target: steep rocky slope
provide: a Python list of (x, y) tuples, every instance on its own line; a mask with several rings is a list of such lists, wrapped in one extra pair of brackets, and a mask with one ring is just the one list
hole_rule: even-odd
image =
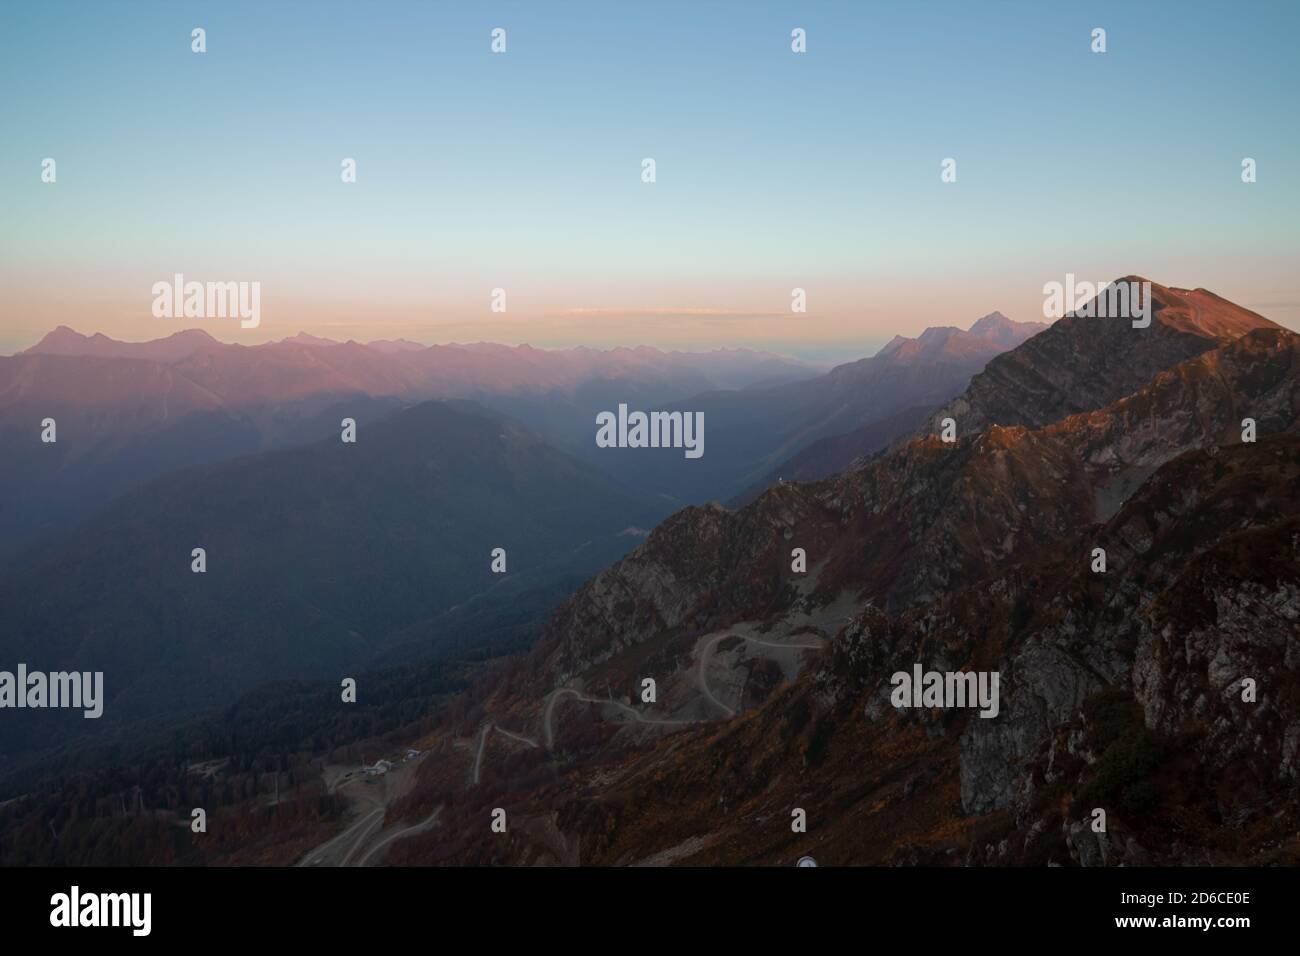
[[(1300, 336), (1263, 325), (1194, 350), (1126, 396), (1034, 428), (991, 426), (949, 444), (925, 436), (834, 479), (774, 487), (743, 509), (691, 508), (663, 522), (642, 547), (596, 577), (559, 610), (531, 658), (482, 682), (463, 718), (430, 741), (434, 750), (411, 808), (446, 802), (448, 831), (413, 839), (394, 853), (393, 862), (788, 863), (807, 851), (825, 863), (1055, 864), (1300, 862), (1296, 785), (1300, 748)], [(997, 671), (1001, 678), (1000, 712), (992, 720), (958, 709), (897, 710), (890, 705), (890, 675), (918, 664), (931, 671)], [(483, 736), (476, 782), (465, 790), (463, 757), (452, 741), (486, 720), (534, 740), (536, 747)], [(473, 837), (480, 813), (503, 806), (520, 822), (509, 838), (492, 843)], [(808, 812), (808, 833), (791, 832), (794, 808)], [(1242, 442), (1242, 418), (1255, 419), (1259, 442)], [(807, 549), (807, 572), (790, 569), (794, 547)], [(1108, 814), (1104, 834), (1089, 826), (1095, 808)], [(658, 684), (654, 701), (639, 696), (647, 675)], [(1105, 549), (1106, 569), (1094, 570), (1095, 548)], [(1249, 677), (1258, 697), (1242, 699)]]
[(713, 506), (683, 510), (661, 524), (642, 547), (591, 581), (559, 612), (539, 653), (549, 654), (548, 676), (572, 675), (612, 653), (665, 629), (723, 626), (737, 617), (776, 612), (793, 596), (790, 550), (801, 546), (817, 572), (816, 591), (827, 597), (851, 588), (861, 599), (889, 609), (927, 600), (985, 576), (1009, 560), (1026, 561), (1053, 550), (1063, 537), (1111, 513), (1133, 488), (1163, 462), (1196, 447), (1240, 441), (1242, 418), (1255, 417), (1260, 435), (1294, 429), (1300, 412), (1300, 337), (1281, 329), (1260, 329), (1162, 373), (1131, 397), (1037, 430), (995, 426), (950, 444), (932, 436), (915, 441), (853, 472), (815, 483), (779, 485), (739, 512)]

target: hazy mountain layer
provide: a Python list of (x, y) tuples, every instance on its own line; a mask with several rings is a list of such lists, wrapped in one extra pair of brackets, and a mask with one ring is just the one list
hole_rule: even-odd
[[(368, 424), (405, 405), (431, 398), (476, 399), (542, 431), (558, 443), (583, 448), (593, 444), (595, 412), (625, 401), (646, 407), (709, 388), (737, 388), (812, 375), (815, 370), (767, 353), (730, 349), (704, 353), (666, 352), (650, 348), (545, 350), (484, 344), (423, 347), (410, 342), (336, 343), (303, 334), (277, 343), (249, 347), (219, 343), (200, 330), (187, 330), (153, 342), (125, 343), (60, 327), (23, 354), (0, 358), (0, 443), (7, 451), (0, 469), (0, 560), (83, 519), (101, 505), (150, 478), (186, 466), (222, 460), (267, 449), (300, 446), (337, 433), (342, 417)], [(42, 443), (42, 421), (55, 420), (57, 442)]]
[[(836, 367), (823, 376), (771, 388), (707, 393), (670, 404), (671, 409), (702, 412), (706, 425), (706, 454), (698, 460), (626, 450), (601, 453), (600, 464), (628, 484), (650, 491), (671, 494), (681, 502), (726, 501), (738, 495), (749, 495), (782, 476), (824, 476), (847, 466), (855, 458), (882, 448), (904, 431), (904, 422), (915, 428), (911, 410), (933, 408), (959, 394), (989, 360), (1047, 327), (1041, 323), (1017, 323), (995, 312), (975, 322), (968, 332), (952, 327), (930, 328), (914, 339), (897, 336), (875, 356)], [(848, 433), (854, 436), (829, 445), (818, 442)], [(809, 458), (797, 457), (807, 448)]]
[[(642, 539), (625, 530), (655, 523), (659, 506), (625, 492), (590, 467), (546, 444), (534, 434), (473, 406), (428, 402), (359, 430), (355, 445), (331, 438), (300, 449), (273, 452), (178, 472), (125, 496), (67, 539), (44, 547), (0, 584), (0, 660), (38, 670), (102, 670), (105, 675), (105, 718), (31, 724), (31, 714), (9, 711), (3, 724), (5, 748), (37, 745), (41, 733), (91, 731), (115, 720), (189, 712), (222, 704), (258, 682), (287, 677), (341, 679), (399, 644), (416, 655), (422, 638), (427, 652), (442, 635), (436, 619), (472, 598), (520, 601), (519, 594), (598, 569)], [(207, 573), (191, 572), (193, 548), (206, 549)], [(492, 551), (506, 549), (506, 575), (491, 572)]]

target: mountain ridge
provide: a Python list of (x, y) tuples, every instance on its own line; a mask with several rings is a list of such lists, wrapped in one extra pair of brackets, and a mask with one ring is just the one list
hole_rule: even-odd
[[(509, 775), (492, 777), (470, 806), (545, 804), (564, 847), (580, 846), (584, 864), (617, 864), (664, 858), (697, 864), (786, 863), (814, 846), (789, 834), (788, 806), (807, 806), (818, 859), (830, 863), (1081, 865), (1300, 860), (1300, 847), (1266, 849), (1300, 818), (1294, 795), (1271, 809), (1296, 775), (1300, 656), (1283, 652), (1300, 631), (1300, 336), (1268, 323), (1252, 323), (1250, 331), (1223, 339), (1158, 372), (1128, 396), (1037, 426), (992, 424), (947, 443), (925, 434), (839, 477), (773, 487), (736, 512), (714, 505), (686, 508), (660, 523), (643, 545), (595, 577), (559, 608), (524, 666), (476, 691), (489, 719), (551, 741), (562, 770), (516, 790)], [(939, 670), (995, 669), (1004, 675), (1002, 714), (988, 722), (963, 713), (892, 709), (888, 675), (917, 661)], [(493, 848), (443, 835), (437, 839), (439, 860), (479, 863), (547, 859), (558, 850), (523, 836)], [(1243, 711), (1221, 687), (1243, 674), (1261, 675), (1291, 705)], [(1214, 816), (1226, 802), (1228, 812), (1272, 816), (1254, 847), (1237, 849)], [(444, 800), (450, 728), (429, 740), (437, 754), (412, 805)], [(1171, 761), (1249, 780), (1233, 794), (1189, 788)], [(1178, 807), (1186, 807), (1210, 843), (1188, 845), (1179, 835)], [(1085, 817), (1098, 802), (1110, 813), (1110, 837), (1093, 835)], [(657, 704), (637, 706), (634, 691), (647, 673), (657, 677)], [(406, 843), (395, 862), (418, 863), (433, 838)], [(519, 775), (546, 758), (497, 752)], [(1218, 693), (1213, 724), (1197, 721), (1207, 694)], [(1097, 544), (1106, 549), (1111, 579), (1092, 568)], [(794, 547), (807, 549), (807, 572), (790, 570)], [(1243, 418), (1254, 418), (1260, 439), (1243, 442)], [(1241, 740), (1263, 733), (1272, 744), (1250, 749)], [(605, 780), (597, 791), (572, 781)]]
[[(1081, 317), (1072, 313), (1052, 324), (1047, 330), (993, 359), (973, 378), (965, 391), (938, 411), (933, 420), (952, 418), (963, 432), (979, 430), (991, 424), (1042, 426), (1082, 411), (1106, 405), (1137, 390), (1159, 372), (1258, 328), (1282, 328), (1271, 320), (1206, 291), (1173, 289), (1151, 282), (1151, 322), (1149, 328), (1132, 328), (1129, 318)], [(1151, 281), (1132, 274), (1117, 280), (1115, 284)]]

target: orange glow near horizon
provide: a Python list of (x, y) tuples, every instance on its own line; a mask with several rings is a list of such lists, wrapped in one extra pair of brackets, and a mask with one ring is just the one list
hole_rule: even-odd
[[(487, 288), (477, 303), (464, 294), (435, 298), (402, 288), (364, 297), (332, 291), (327, 299), (274, 279), (262, 283), (261, 325), (243, 330), (236, 319), (158, 319), (151, 315), (149, 285), (128, 289), (120, 281), (96, 288), (92, 295), (79, 291), (79, 283), (57, 283), (30, 278), (11, 291), (0, 327), (0, 353), (8, 354), (30, 347), (58, 325), (132, 342), (161, 338), (187, 328), (201, 328), (220, 341), (253, 345), (303, 333), (341, 341), (405, 338), (423, 344), (485, 341), (545, 348), (643, 346), (673, 349), (755, 348), (791, 355), (839, 360), (869, 354), (896, 334), (915, 335), (931, 325), (966, 327), (988, 312), (999, 311), (1016, 321), (1043, 321), (1041, 285), (1036, 281), (1008, 282), (1004, 277), (974, 276), (948, 282), (807, 280), (807, 313), (790, 312), (790, 284), (768, 280), (746, 283), (665, 282), (659, 290), (604, 283), (570, 299), (548, 282), (507, 287), (507, 312), (491, 312)], [(1292, 328), (1300, 328), (1300, 296), (1247, 276), (1240, 284), (1210, 290)], [(1164, 283), (1188, 288), (1205, 283)]]

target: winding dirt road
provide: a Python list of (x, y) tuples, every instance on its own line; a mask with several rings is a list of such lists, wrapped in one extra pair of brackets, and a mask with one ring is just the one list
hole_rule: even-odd
[[(366, 866), (383, 850), (398, 840), (427, 830), (438, 825), (441, 806), (421, 822), (383, 834), (386, 809), (409, 788), (411, 764), (405, 764), (376, 779), (336, 768), (343, 777), (330, 790), (345, 790), (359, 816), (340, 833), (303, 857), (298, 866)], [(542, 716), (544, 746), (548, 750), (554, 749), (553, 715), (557, 702), (569, 697), (583, 703), (612, 708), (645, 725), (678, 727), (713, 722), (708, 720), (652, 718), (634, 707), (616, 700), (589, 696), (574, 688), (557, 688), (546, 696)], [(825, 646), (825, 642), (786, 643), (771, 641), (732, 632), (715, 635), (699, 646), (699, 659), (695, 668), (696, 682), (704, 697), (729, 717), (735, 717), (735, 710), (717, 698), (709, 688), (706, 676), (709, 659), (716, 645), (729, 637), (780, 650), (818, 650)], [(479, 784), (488, 735), (494, 731), (529, 748), (543, 746), (535, 739), (507, 730), (490, 721), (482, 725), (472, 766), (470, 786)]]
[(631, 715), (638, 722), (655, 725), (666, 725), (683, 726), (699, 722), (690, 720), (667, 720), (647, 718), (634, 708), (615, 700), (589, 697), (574, 689), (563, 688), (554, 691), (548, 696), (543, 715), (543, 726), (547, 749), (553, 749), (552, 713), (555, 704), (562, 696), (572, 696), (582, 702), (614, 707)]
[(479, 743), (472, 771), (472, 785), (477, 785), (480, 781), (481, 762), (485, 747), (488, 734), (493, 730), (509, 738), (525, 744), (532, 749), (540, 745), (534, 740), (506, 730), (490, 722), (485, 724), (480, 735)]

